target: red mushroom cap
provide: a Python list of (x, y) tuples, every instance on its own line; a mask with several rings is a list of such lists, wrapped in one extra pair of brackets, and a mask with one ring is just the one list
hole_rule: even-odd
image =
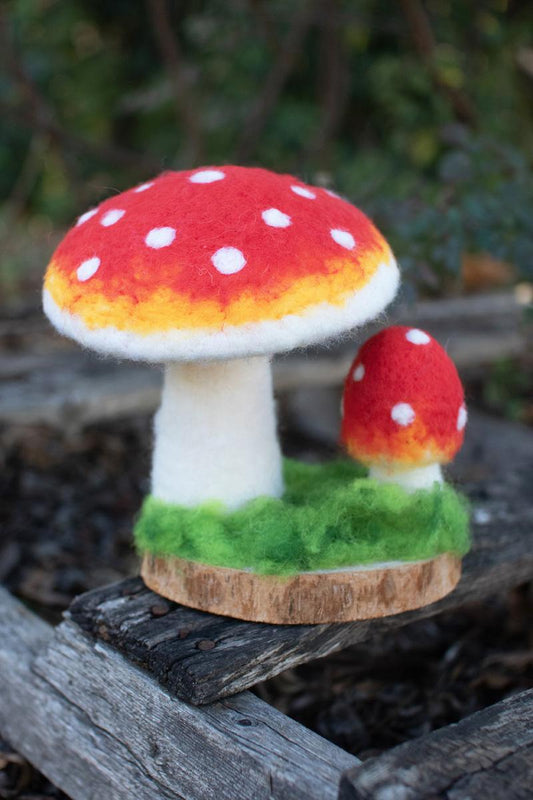
[(462, 385), (454, 364), (440, 344), (427, 333), (418, 329), (401, 326), (392, 326), (371, 337), (360, 349), (351, 366), (344, 386), (341, 440), (353, 457), (367, 465), (395, 465), (407, 468), (435, 463), (446, 463), (451, 460), (462, 444), (467, 416)]
[(286, 350), (332, 336), (375, 316), (395, 295), (399, 274), (387, 243), (362, 212), (326, 189), (308, 186), (290, 175), (281, 175), (261, 169), (223, 166), (167, 173), (112, 198), (82, 215), (54, 253), (45, 278), (45, 311), (59, 330), (98, 350), (131, 357), (163, 360), (229, 357)]

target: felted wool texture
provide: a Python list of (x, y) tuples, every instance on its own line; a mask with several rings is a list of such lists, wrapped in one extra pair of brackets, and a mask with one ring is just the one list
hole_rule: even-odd
[[(327, 337), (376, 315), (395, 295), (399, 273), (387, 243), (361, 211), (323, 189), (304, 185), (294, 177), (260, 169), (224, 166), (183, 172), (170, 172), (108, 200), (81, 217), (54, 253), (45, 278), (45, 310), (59, 330), (102, 352), (156, 360), (198, 358), (225, 358), (237, 355), (273, 352)], [(357, 295), (372, 285), (372, 290), (357, 303)]]
[(385, 483), (393, 482), (398, 484), (407, 491), (414, 491), (421, 489), (429, 488), (435, 483), (442, 483), (443, 479), (442, 470), (439, 464), (434, 463), (419, 467), (398, 469), (396, 465), (390, 465), (388, 469), (377, 466), (370, 466), (369, 473), (370, 477)]
[(385, 470), (393, 466), (401, 470), (450, 461), (462, 444), (466, 419), (463, 388), (454, 364), (440, 344), (426, 332), (404, 326), (392, 326), (371, 337), (360, 349), (349, 371), (344, 385), (341, 439), (350, 454), (363, 463), (376, 466)]
[(59, 307), (45, 288), (43, 295), (43, 308), (49, 319), (59, 332), (104, 355), (111, 355), (132, 360), (155, 362), (213, 360), (280, 353), (320, 342), (346, 333), (356, 325), (361, 325), (375, 318), (394, 297), (399, 281), (396, 265), (394, 261), (380, 265), (368, 284), (348, 298), (344, 306), (340, 307), (325, 303), (318, 304), (297, 315), (292, 314), (280, 319), (248, 324), (242, 327), (228, 325), (219, 329), (172, 330), (146, 335), (141, 335), (111, 327), (89, 329), (80, 317)]
[(152, 475), (152, 496), (169, 503), (193, 506), (213, 500), (223, 503), (226, 508), (235, 508), (258, 496), (280, 496), (283, 490), (280, 452), (277, 438), (270, 363), (266, 357), (211, 363), (169, 365), (166, 370), (161, 406), (155, 417), (155, 442)]
[(410, 494), (397, 485), (379, 483), (364, 477), (364, 470), (354, 462), (335, 461), (319, 465), (284, 461), (285, 493), (281, 499), (259, 498), (228, 514), (220, 504), (207, 504), (193, 508), (167, 504), (150, 496), (146, 499), (135, 528), (137, 550), (161, 556), (175, 556), (207, 564), (251, 570), (262, 574), (290, 575), (298, 572), (427, 559), (448, 551), (461, 557), (469, 548), (468, 519), (466, 501), (445, 484)]

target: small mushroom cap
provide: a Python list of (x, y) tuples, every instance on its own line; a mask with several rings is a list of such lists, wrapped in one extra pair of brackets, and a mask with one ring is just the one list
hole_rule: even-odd
[(348, 373), (344, 388), (341, 439), (351, 456), (367, 465), (392, 466), (407, 468), (435, 463), (446, 463), (452, 459), (462, 444), (467, 416), (462, 385), (454, 364), (441, 345), (425, 331), (402, 326), (391, 326), (370, 338), (359, 350)]
[(324, 189), (305, 185), (294, 177), (254, 168), (225, 166), (167, 173), (110, 199), (82, 215), (55, 251), (45, 277), (44, 310), (58, 330), (99, 351), (132, 358), (162, 361), (227, 358), (284, 351), (331, 337), (374, 317), (392, 300), (398, 285), (398, 271), (388, 244), (360, 210)]

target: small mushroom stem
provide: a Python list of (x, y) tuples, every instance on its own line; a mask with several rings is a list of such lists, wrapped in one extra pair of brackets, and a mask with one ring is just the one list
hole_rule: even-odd
[(396, 467), (371, 466), (369, 470), (369, 477), (373, 478), (384, 483), (395, 483), (401, 486), (409, 492), (419, 489), (424, 489), (431, 488), (435, 482), (439, 484), (443, 482), (442, 470), (439, 464), (434, 463), (425, 466), (408, 469), (400, 469)]
[(166, 367), (161, 406), (155, 417), (155, 438), (152, 477), (152, 495), (169, 503), (192, 506), (211, 501), (220, 501), (229, 508), (236, 508), (258, 496), (281, 496), (283, 490), (281, 456), (277, 438), (270, 361), (266, 356), (226, 361), (170, 364)]

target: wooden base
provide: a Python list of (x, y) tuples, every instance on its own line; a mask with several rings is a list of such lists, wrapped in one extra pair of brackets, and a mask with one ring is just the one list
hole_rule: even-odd
[(452, 554), (446, 553), (435, 558), (424, 561), (375, 565), (318, 572), (309, 572), (287, 577), (267, 576), (247, 571), (206, 565), (173, 557), (161, 557), (145, 554), (141, 569), (142, 578), (148, 587), (159, 594), (180, 604), (220, 615), (252, 621), (279, 624), (306, 624), (344, 622), (382, 617), (400, 613), (433, 603), (452, 591), (458, 582), (461, 572), (461, 560)]

